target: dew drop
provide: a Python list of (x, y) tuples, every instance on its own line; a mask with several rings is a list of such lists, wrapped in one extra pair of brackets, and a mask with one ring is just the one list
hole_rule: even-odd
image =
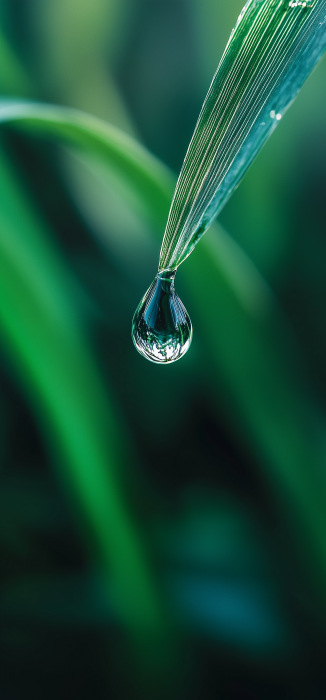
[(165, 271), (158, 274), (137, 308), (132, 321), (132, 340), (137, 350), (147, 359), (156, 363), (171, 363), (181, 358), (189, 349), (192, 339), (192, 324), (186, 309), (174, 289), (174, 282), (176, 271)]

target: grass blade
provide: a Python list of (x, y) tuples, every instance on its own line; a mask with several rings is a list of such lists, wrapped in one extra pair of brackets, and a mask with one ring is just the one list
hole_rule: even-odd
[(133, 188), (143, 200), (152, 203), (150, 208), (154, 221), (161, 225), (162, 218), (166, 218), (174, 184), (174, 179), (170, 172), (164, 165), (124, 132), (100, 119), (78, 110), (40, 103), (19, 100), (4, 99), (0, 101), (0, 123), (11, 123), (38, 134), (53, 137), (87, 151), (110, 164), (110, 170), (115, 170), (126, 182), (131, 182)]
[(249, 0), (242, 11), (228, 43), (203, 105), (177, 184), (160, 253), (159, 271), (176, 269), (191, 252), (230, 196), (254, 158), (272, 132), (325, 50), (326, 46), (326, 0), (291, 1), (285, 0)]
[(2, 93), (9, 94), (19, 94), (28, 97), (32, 94), (32, 86), (28, 76), (20, 62), (13, 51), (10, 44), (7, 40), (0, 24), (0, 88)]
[[(313, 404), (293, 364), (292, 347), (288, 340), (276, 305), (257, 271), (252, 275), (253, 266), (236, 244), (223, 232), (213, 237), (213, 230), (211, 236), (206, 238), (181, 272), (200, 319), (209, 350), (207, 358), (215, 382), (222, 372), (227, 395), (222, 401), (224, 410), (246, 446), (256, 454), (261, 468), (273, 484), (283, 508), (284, 517), (292, 531), (292, 535), (302, 556), (309, 561), (325, 606), (324, 586), (326, 581), (326, 550), (324, 534), (326, 525), (324, 489), (321, 480), (325, 458), (321, 428), (326, 422), (318, 404)], [(38, 125), (43, 132), (90, 149), (95, 155), (99, 155), (103, 144), (102, 162), (107, 164), (108, 172), (117, 167), (122, 174), (125, 168), (127, 181), (134, 184), (136, 193), (144, 202), (144, 208), (154, 216), (160, 215), (162, 227), (170, 199), (172, 178), (168, 172), (140, 146), (98, 120), (70, 110), (7, 101), (0, 109), (0, 119), (20, 125)], [(148, 199), (148, 192), (155, 192), (155, 197)], [(117, 143), (112, 143), (116, 132), (118, 136)], [(129, 156), (128, 145), (131, 141), (132, 147)], [(238, 348), (242, 348), (239, 362)]]
[(119, 465), (126, 457), (121, 447), (125, 436), (114, 415), (114, 411), (104, 390), (79, 320), (74, 281), (46, 231), (26, 200), (5, 158), (1, 153), (0, 166), (0, 316), (1, 333), (5, 347), (33, 407), (62, 469), (61, 476), (75, 501), (78, 513), (92, 534), (100, 559), (109, 591), (109, 597), (114, 599), (119, 617), (139, 648), (142, 640), (159, 637), (165, 630), (163, 615), (147, 561), (134, 524), (131, 520), (124, 503), (118, 477)]
[[(265, 296), (262, 286), (261, 307), (248, 307), (236, 288), (231, 286), (228, 270), (214, 251), (215, 240), (211, 241), (213, 231), (203, 242), (195, 256), (191, 256), (187, 266), (180, 271), (190, 296), (205, 338), (211, 369), (214, 399), (243, 443), (258, 459), (263, 478), (267, 480), (296, 548), (296, 556), (308, 567), (326, 610), (324, 589), (326, 578), (326, 546), (324, 533), (326, 529), (324, 474), (325, 466), (325, 446), (323, 432), (325, 417), (318, 403), (313, 400), (300, 375), (300, 354), (273, 298)], [(222, 383), (226, 390), (224, 396), (220, 396)]]

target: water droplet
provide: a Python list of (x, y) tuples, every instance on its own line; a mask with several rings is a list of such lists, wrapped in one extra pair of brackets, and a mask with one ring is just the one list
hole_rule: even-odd
[(273, 110), (270, 112), (270, 116), (272, 119), (275, 118), (275, 110)]
[(165, 363), (174, 362), (182, 357), (189, 349), (192, 339), (192, 325), (186, 309), (174, 290), (174, 282), (176, 271), (165, 271), (158, 274), (137, 308), (132, 321), (132, 339), (137, 350), (147, 359), (156, 363)]
[(312, 2), (308, 0), (309, 1), (303, 0), (304, 1), (296, 0), (290, 0), (289, 5), (289, 7), (293, 8), (298, 7), (306, 8), (307, 6), (307, 9), (311, 9), (312, 5)]

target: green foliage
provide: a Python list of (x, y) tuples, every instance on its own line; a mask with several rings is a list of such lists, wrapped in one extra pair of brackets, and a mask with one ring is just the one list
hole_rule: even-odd
[(324, 28), (326, 5), (320, 0), (308, 3), (267, 0), (250, 0), (244, 7), (233, 30), (205, 100), (179, 176), (161, 249), (159, 270), (174, 270), (190, 254), (201, 237), (221, 210), (253, 160), (270, 135), (326, 49), (326, 42)]
[[(52, 445), (53, 452), (59, 454), (66, 468), (62, 475), (73, 494), (82, 517), (94, 534), (106, 576), (110, 570), (110, 586), (113, 590), (122, 619), (131, 630), (156, 629), (160, 624), (160, 616), (142, 552), (122, 501), (117, 482), (119, 469), (118, 465), (123, 459), (120, 430), (114, 418), (114, 410), (102, 390), (101, 383), (71, 300), (76, 294), (73, 281), (51, 242), (48, 234), (25, 200), (2, 154), (1, 159), (1, 325), (8, 352)], [(132, 589), (127, 583), (132, 580)]]

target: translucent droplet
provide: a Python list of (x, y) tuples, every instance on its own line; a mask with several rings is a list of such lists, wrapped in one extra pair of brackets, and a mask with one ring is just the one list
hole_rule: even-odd
[(147, 359), (156, 363), (165, 363), (174, 362), (182, 357), (189, 349), (192, 339), (192, 325), (186, 309), (174, 290), (174, 282), (176, 271), (167, 271), (158, 274), (137, 308), (132, 321), (132, 339), (137, 350)]

